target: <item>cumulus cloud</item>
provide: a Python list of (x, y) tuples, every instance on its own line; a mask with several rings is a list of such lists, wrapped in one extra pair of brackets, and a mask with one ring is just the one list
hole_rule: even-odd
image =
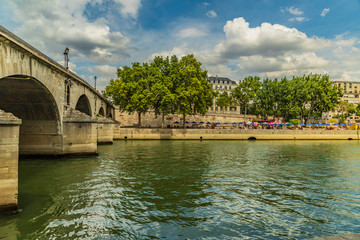
[(211, 10), (207, 12), (206, 15), (211, 18), (216, 18), (217, 17), (217, 13), (213, 10)]
[[(13, 9), (15, 20), (23, 24), (15, 32), (39, 49), (45, 49), (46, 53), (55, 58), (60, 55), (65, 47), (70, 47), (70, 58), (73, 57), (87, 58), (99, 62), (114, 62), (119, 60), (128, 56), (127, 49), (130, 40), (120, 32), (112, 32), (105, 19), (99, 18), (91, 21), (86, 18), (83, 13), (88, 4), (90, 4), (91, 0), (79, 0), (75, 1), (67, 0), (56, 0), (52, 1), (40, 0), (15, 0), (8, 3)], [(103, 0), (97, 0), (100, 4)]]
[(197, 37), (206, 35), (207, 34), (203, 31), (196, 28), (187, 28), (180, 30), (180, 31), (177, 35), (183, 38), (192, 37)]
[(305, 33), (301, 32), (294, 28), (289, 28), (278, 24), (262, 23), (260, 27), (250, 28), (249, 23), (243, 18), (237, 18), (232, 21), (228, 21), (224, 27), (224, 29), (226, 40), (218, 44), (215, 49), (218, 54), (224, 58), (229, 59), (234, 59), (243, 56), (259, 55), (268, 56), (275, 56), (282, 55), (289, 51), (296, 51), (300, 52), (319, 49), (328, 46), (328, 41), (317, 38), (309, 38)]
[(320, 15), (323, 17), (325, 17), (330, 10), (330, 8), (327, 8), (323, 9), (322, 13)]
[(208, 70), (209, 75), (216, 75), (229, 77), (235, 80), (242, 79), (249, 75), (258, 75), (262, 78), (280, 78), (285, 76), (290, 77), (311, 73), (328, 74), (332, 80), (348, 79), (359, 80), (360, 51), (359, 46), (360, 42), (358, 38), (350, 37), (346, 34), (337, 36), (333, 39), (325, 39), (314, 37), (309, 37), (304, 33), (294, 28), (289, 28), (285, 26), (276, 24), (264, 23), (256, 27), (250, 27), (248, 23), (242, 18), (238, 18), (228, 21), (224, 27), (224, 40), (220, 40), (214, 45), (210, 45), (203, 49), (191, 49), (191, 45), (185, 44), (175, 47), (168, 51), (164, 51), (154, 54), (152, 58), (157, 55), (165, 56), (169, 56), (174, 54), (180, 57), (192, 52), (198, 60), (203, 63), (203, 67)]

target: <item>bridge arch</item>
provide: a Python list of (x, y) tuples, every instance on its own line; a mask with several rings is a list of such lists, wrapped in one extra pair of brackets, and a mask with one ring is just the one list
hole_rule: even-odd
[(99, 115), (104, 117), (105, 115), (104, 108), (102, 107), (100, 107), (99, 111), (98, 115), (99, 113)]
[(80, 96), (77, 102), (75, 109), (80, 111), (81, 112), (82, 112), (90, 116), (92, 116), (91, 108), (90, 103), (88, 97), (84, 94)]
[(60, 151), (61, 137), (61, 121), (58, 107), (54, 97), (46, 86), (37, 79), (26, 75), (11, 75), (1, 78), (0, 79), (0, 94), (1, 98), (0, 103), (0, 109), (12, 113), (17, 117), (21, 119), (22, 123), (20, 127), (20, 137), (19, 150), (20, 154), (55, 154)]

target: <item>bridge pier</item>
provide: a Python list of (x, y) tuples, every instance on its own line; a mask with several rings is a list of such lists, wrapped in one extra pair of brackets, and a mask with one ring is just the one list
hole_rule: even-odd
[(79, 111), (73, 109), (69, 109), (66, 114), (63, 121), (63, 154), (97, 154), (97, 123), (94, 119), (87, 115)]
[(11, 113), (7, 113), (0, 109), (0, 211), (16, 211), (18, 203), (18, 166), (19, 144), (19, 131), (21, 120), (17, 118)]
[(97, 143), (100, 144), (111, 144), (113, 143), (114, 133), (114, 128), (115, 122), (112, 120), (108, 119), (104, 117), (98, 117), (97, 120)]

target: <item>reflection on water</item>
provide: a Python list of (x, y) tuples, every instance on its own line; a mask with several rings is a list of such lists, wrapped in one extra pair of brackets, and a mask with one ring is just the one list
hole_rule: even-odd
[(58, 159), (22, 160), (19, 165), (19, 207), (21, 212), (14, 216), (0, 216), (0, 239), (202, 239), (301, 239), (322, 236), (360, 232), (360, 144), (355, 141), (170, 141), (120, 141), (110, 146), (99, 146), (99, 157), (93, 157)]

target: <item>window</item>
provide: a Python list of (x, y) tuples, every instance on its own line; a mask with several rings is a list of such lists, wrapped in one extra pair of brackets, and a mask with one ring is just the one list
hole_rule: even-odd
[(225, 86), (225, 90), (227, 90), (227, 86)]
[(354, 98), (354, 95), (350, 94), (349, 97), (350, 98)]
[(215, 111), (218, 111), (218, 107), (215, 107)]
[(227, 111), (227, 107), (225, 107), (225, 111)]
[(229, 86), (230, 91), (231, 90), (231, 86)]
[(220, 86), (220, 89), (222, 89), (222, 86)]
[(234, 107), (234, 111), (238, 110), (237, 109), (237, 107)]
[(214, 109), (214, 107), (211, 107), (211, 111), (215, 110)]
[(223, 107), (220, 107), (221, 112), (223, 109)]

